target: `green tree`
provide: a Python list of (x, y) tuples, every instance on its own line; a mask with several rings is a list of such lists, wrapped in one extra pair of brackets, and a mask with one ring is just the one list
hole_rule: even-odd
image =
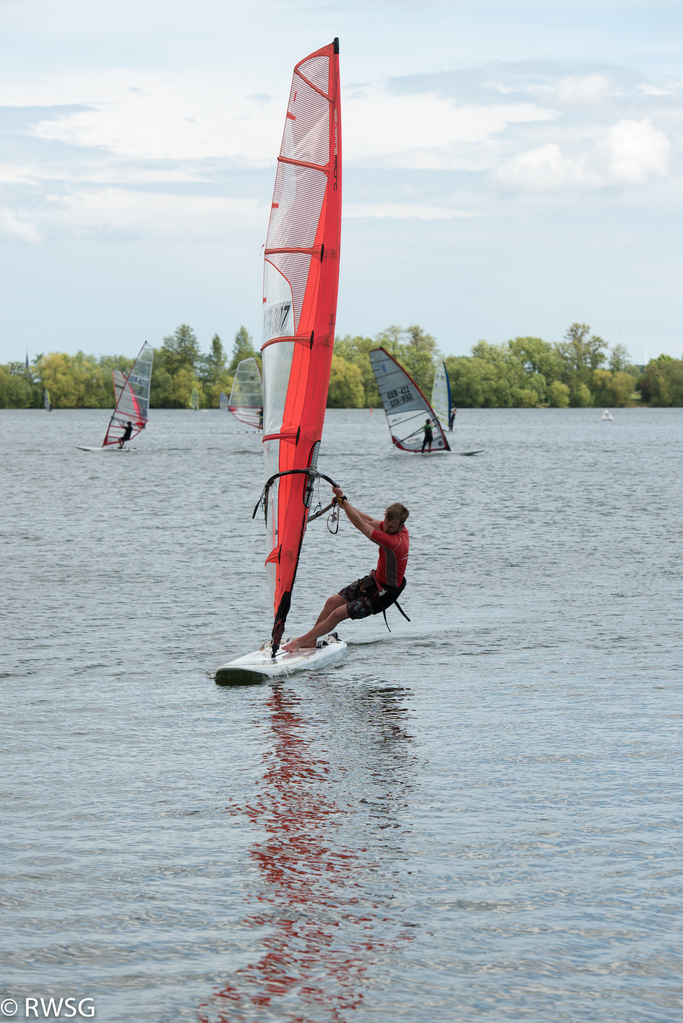
[(613, 372), (625, 371), (627, 366), (631, 364), (631, 357), (625, 345), (619, 343), (611, 349), (609, 357), (609, 369)]
[[(502, 358), (484, 359), (481, 355), (472, 357), (449, 357), (445, 360), (451, 384), (451, 399), (458, 408), (497, 407), (513, 407), (520, 398), (524, 376), (518, 366), (510, 366)], [(473, 348), (482, 354), (486, 351), (480, 342)], [(498, 346), (488, 346), (492, 350)]]
[(178, 408), (188, 408), (193, 388), (198, 387), (200, 407), (206, 406), (201, 383), (188, 365), (180, 367), (172, 376), (168, 397), (168, 406)]
[(683, 407), (683, 360), (675, 359), (669, 356), (662, 355), (658, 359), (650, 361), (646, 368), (640, 386), (643, 400), (648, 401), (653, 405)]
[(201, 356), (199, 374), (200, 378), (205, 385), (213, 385), (219, 382), (226, 372), (226, 363), (227, 357), (221, 339), (217, 333), (212, 337), (211, 348), (208, 354)]
[(539, 374), (543, 376), (547, 383), (560, 378), (562, 371), (562, 363), (557, 351), (552, 344), (536, 337), (530, 336), (512, 338), (508, 343), (509, 348), (519, 360), (527, 373)]
[(327, 407), (338, 408), (354, 408), (363, 407), (365, 396), (363, 387), (361, 370), (358, 366), (338, 355), (333, 354), (327, 403)]
[(256, 352), (253, 346), (253, 339), (244, 326), (241, 326), (235, 335), (231, 361), (227, 370), (233, 377), (238, 364), (245, 359), (256, 356)]
[(163, 338), (162, 345), (163, 361), (164, 367), (172, 377), (181, 367), (187, 367), (192, 373), (196, 373), (201, 357), (200, 348), (195, 334), (191, 327), (186, 324), (181, 324), (172, 334)]
[(625, 371), (617, 371), (613, 375), (610, 387), (610, 396), (613, 405), (625, 407), (628, 406), (633, 394), (635, 383), (633, 376)]
[(25, 363), (17, 362), (12, 362), (0, 367), (0, 408), (23, 408), (34, 407), (42, 405), (42, 388), (33, 378), (31, 372), (26, 369)]
[(434, 337), (424, 331), (417, 325), (411, 325), (405, 331), (400, 359), (411, 376), (426, 395), (431, 394), (435, 373), (435, 362), (438, 355), (437, 343)]
[(576, 382), (570, 392), (570, 405), (573, 407), (588, 407), (592, 405), (593, 401), (592, 393), (589, 387), (584, 382)]
[(102, 368), (95, 357), (79, 351), (74, 357), (63, 353), (51, 353), (42, 356), (36, 361), (35, 368), (42, 386), (49, 389), (51, 402), (55, 408), (90, 408), (107, 407), (113, 404), (113, 384), (110, 391), (105, 384), (105, 376)]
[(519, 408), (523, 408), (536, 407), (539, 400), (537, 392), (531, 388), (513, 388), (511, 394), (514, 407)]
[(378, 346), (377, 342), (370, 337), (360, 336), (352, 337), (348, 335), (343, 338), (335, 338), (334, 352), (346, 361), (354, 364), (359, 369), (364, 393), (363, 407), (378, 407), (382, 405), (369, 357), (369, 352)]
[(605, 362), (604, 350), (608, 348), (607, 344), (602, 338), (590, 334), (590, 325), (575, 322), (568, 328), (563, 341), (555, 343), (555, 348), (562, 363), (562, 371), (561, 378), (577, 396), (583, 394), (579, 386), (583, 384), (589, 391), (593, 372)]
[(570, 398), (570, 390), (568, 386), (556, 379), (548, 386), (547, 393), (549, 404), (554, 407), (564, 408), (568, 407)]
[(155, 353), (151, 385), (150, 398), (150, 407), (158, 408), (161, 407), (172, 407), (171, 402), (171, 392), (173, 385), (173, 379), (164, 364), (163, 357), (160, 351)]
[(628, 406), (635, 384), (634, 378), (629, 374), (623, 371), (612, 372), (604, 369), (598, 369), (593, 372), (593, 403), (595, 407), (608, 406)]

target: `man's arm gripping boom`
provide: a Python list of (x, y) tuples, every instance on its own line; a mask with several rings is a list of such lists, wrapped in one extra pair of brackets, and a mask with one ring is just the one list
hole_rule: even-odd
[[(381, 523), (367, 514), (362, 512), (351, 505), (347, 498), (342, 502), (342, 506), (350, 522), (364, 535), (370, 539), (373, 531), (379, 527)], [(332, 489), (336, 497), (340, 499), (344, 496), (341, 488), (337, 487)]]

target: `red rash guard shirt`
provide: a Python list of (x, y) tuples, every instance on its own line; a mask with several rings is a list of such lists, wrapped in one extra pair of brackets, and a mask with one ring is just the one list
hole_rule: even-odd
[(409, 535), (407, 529), (403, 525), (396, 534), (385, 533), (383, 522), (378, 529), (373, 530), (370, 539), (381, 547), (375, 575), (377, 582), (382, 586), (400, 587), (403, 580), (407, 563), (409, 550)]

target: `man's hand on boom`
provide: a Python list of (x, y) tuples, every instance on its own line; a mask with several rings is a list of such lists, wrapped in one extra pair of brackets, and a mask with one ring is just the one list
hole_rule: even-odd
[(370, 537), (374, 529), (378, 528), (380, 524), (379, 520), (375, 519), (352, 506), (349, 501), (345, 496), (341, 487), (334, 487), (333, 492), (338, 499), (341, 506), (344, 510), (350, 522), (365, 536)]

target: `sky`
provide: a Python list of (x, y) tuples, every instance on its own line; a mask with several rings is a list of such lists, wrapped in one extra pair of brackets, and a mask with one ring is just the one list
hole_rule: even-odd
[(525, 334), (559, 341), (572, 321), (586, 323), (611, 346), (624, 343), (637, 364), (661, 353), (683, 357), (680, 303), (682, 270), (683, 3), (660, 0), (349, 0), (248, 0), (0, 0), (0, 363), (52, 351), (134, 355), (145, 340), (156, 346), (181, 323), (192, 325), (205, 352), (216, 332), (230, 351), (235, 333), (244, 324), (260, 346), (262, 256), (292, 66), (336, 36), (340, 38), (344, 176), (342, 247), (337, 333), (373, 336), (389, 325), (418, 325), (434, 335), (444, 355), (466, 355), (482, 337), (495, 345)]

